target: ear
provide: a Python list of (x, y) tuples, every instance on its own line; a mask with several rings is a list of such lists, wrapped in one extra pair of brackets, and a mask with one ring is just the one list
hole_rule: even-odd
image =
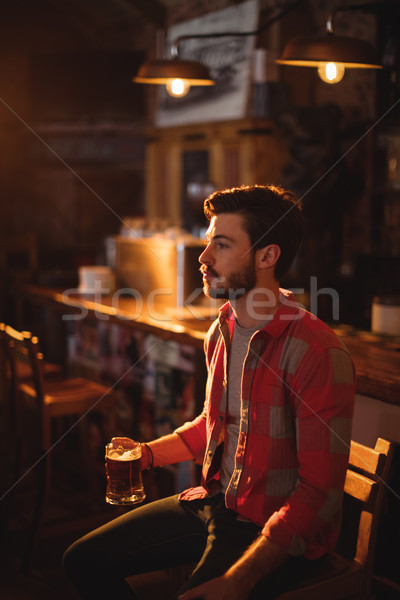
[(261, 269), (265, 269), (274, 267), (280, 256), (281, 250), (279, 246), (275, 244), (271, 244), (257, 251), (259, 254), (257, 257), (257, 265)]

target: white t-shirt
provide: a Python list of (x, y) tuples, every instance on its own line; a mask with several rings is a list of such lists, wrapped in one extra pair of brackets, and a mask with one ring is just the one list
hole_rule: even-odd
[(254, 333), (265, 326), (269, 320), (252, 329), (241, 327), (236, 321), (230, 348), (228, 371), (227, 399), (226, 420), (226, 424), (224, 440), (224, 447), (220, 472), (220, 479), (221, 491), (225, 493), (230, 481), (235, 465), (235, 457), (237, 448), (240, 425), (241, 401), (241, 385), (244, 363), (248, 350), (250, 340)]

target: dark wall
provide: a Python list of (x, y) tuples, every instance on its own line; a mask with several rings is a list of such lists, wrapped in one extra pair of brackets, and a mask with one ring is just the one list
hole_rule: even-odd
[(122, 217), (144, 213), (144, 143), (142, 128), (147, 115), (143, 88), (130, 82), (145, 54), (135, 47), (136, 24), (121, 15), (104, 13), (104, 7), (113, 3), (99, 2), (93, 14), (80, 13), (77, 3), (31, 2), (24, 0), (2, 3), (0, 11), (0, 197), (1, 207), (0, 234), (33, 232), (38, 238), (41, 268), (67, 266), (95, 260), (104, 238), (118, 232)]

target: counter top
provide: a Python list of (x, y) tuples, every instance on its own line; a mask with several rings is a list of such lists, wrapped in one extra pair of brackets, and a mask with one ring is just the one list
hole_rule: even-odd
[(195, 307), (173, 311), (156, 304), (152, 305), (151, 309), (131, 296), (117, 295), (110, 296), (87, 294), (79, 294), (70, 290), (64, 290), (32, 285), (24, 285), (23, 294), (28, 301), (44, 304), (53, 304), (59, 311), (69, 315), (75, 320), (89, 316), (103, 320), (108, 320), (119, 323), (122, 325), (147, 331), (168, 339), (175, 339), (183, 343), (188, 343), (202, 349), (205, 335), (212, 321), (208, 307)]
[[(28, 302), (51, 304), (59, 310), (72, 315), (77, 319), (90, 316), (117, 322), (125, 326), (141, 329), (167, 339), (172, 339), (202, 348), (205, 335), (212, 321), (210, 310), (205, 307), (168, 311), (157, 305), (152, 306), (152, 311), (131, 297), (113, 295), (97, 297), (79, 294), (33, 285), (24, 286), (23, 294)], [(332, 327), (351, 352), (357, 370), (357, 393), (395, 404), (400, 404), (400, 339), (387, 336), (379, 336), (366, 331), (362, 332), (347, 326)]]
[(357, 377), (357, 393), (394, 404), (400, 404), (400, 338), (380, 335), (365, 331), (356, 330), (349, 327), (332, 329), (341, 337), (351, 354), (356, 367)]

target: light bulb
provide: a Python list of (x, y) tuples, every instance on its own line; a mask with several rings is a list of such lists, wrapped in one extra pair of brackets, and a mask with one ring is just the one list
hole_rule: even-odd
[(337, 83), (342, 80), (345, 72), (345, 68), (342, 63), (330, 62), (321, 62), (318, 67), (318, 74), (321, 79), (325, 82), (331, 84)]
[(187, 80), (183, 79), (175, 78), (176, 79), (171, 79), (167, 81), (166, 87), (168, 94), (174, 97), (181, 97), (185, 96), (188, 92), (190, 88), (190, 84)]

